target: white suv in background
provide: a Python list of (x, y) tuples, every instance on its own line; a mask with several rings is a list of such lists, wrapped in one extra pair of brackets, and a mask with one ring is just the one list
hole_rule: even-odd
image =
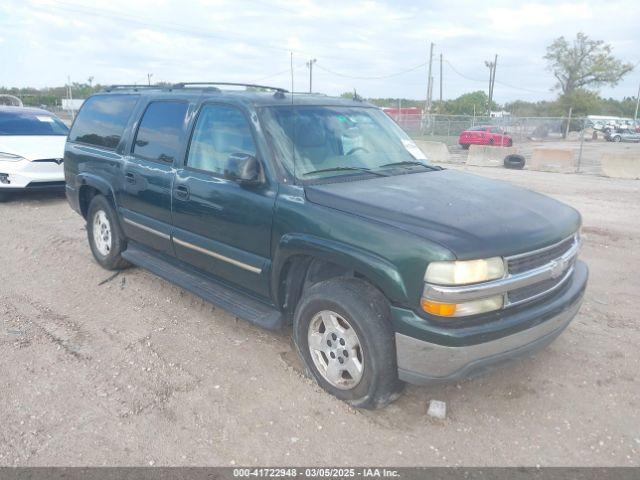
[(9, 192), (64, 187), (63, 156), (65, 143), (68, 132), (67, 126), (58, 118), (48, 111), (35, 108), (0, 106), (0, 201), (6, 198)]

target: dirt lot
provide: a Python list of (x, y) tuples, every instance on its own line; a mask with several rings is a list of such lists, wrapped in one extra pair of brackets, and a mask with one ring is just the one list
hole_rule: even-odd
[[(640, 465), (640, 325), (637, 312), (640, 299), (640, 182), (586, 176), (469, 168), (482, 175), (504, 179), (551, 195), (580, 209), (585, 220), (583, 256), (592, 271), (583, 309), (566, 332), (538, 356), (513, 363), (491, 375), (443, 387), (409, 387), (399, 401), (382, 411), (356, 411), (329, 396), (303, 376), (288, 337), (259, 330), (140, 269), (129, 269), (112, 278), (91, 259), (82, 219), (70, 210), (63, 197), (55, 195), (22, 196), (0, 206), (0, 320), (0, 465), (240, 465), (244, 464), (345, 465)], [(446, 400), (449, 414), (445, 421), (433, 420), (425, 414), (429, 399)]]

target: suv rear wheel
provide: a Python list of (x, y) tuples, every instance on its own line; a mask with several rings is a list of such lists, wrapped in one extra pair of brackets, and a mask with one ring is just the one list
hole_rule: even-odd
[(296, 309), (294, 321), (294, 339), (298, 352), (310, 373), (326, 391), (356, 407), (365, 408), (383, 407), (397, 398), (404, 384), (398, 380), (394, 336), (388, 319), (389, 311), (386, 301), (378, 290), (361, 280), (349, 278), (336, 278), (313, 285), (304, 294)]
[(97, 195), (91, 201), (88, 209), (87, 218), (87, 230), (89, 243), (94, 257), (99, 264), (104, 268), (110, 270), (116, 270), (128, 267), (130, 264), (121, 257), (121, 253), (126, 249), (126, 241), (119, 225), (115, 211), (108, 200), (103, 195)]

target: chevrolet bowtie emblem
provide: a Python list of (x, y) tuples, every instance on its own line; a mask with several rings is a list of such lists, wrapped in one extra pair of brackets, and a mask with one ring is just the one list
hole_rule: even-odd
[(558, 278), (564, 271), (565, 263), (561, 260), (554, 260), (551, 264), (551, 277), (554, 279)]

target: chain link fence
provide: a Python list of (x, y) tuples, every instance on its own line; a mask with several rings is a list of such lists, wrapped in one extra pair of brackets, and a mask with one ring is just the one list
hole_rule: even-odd
[(394, 114), (390, 116), (411, 136), (420, 139), (441, 141), (449, 145), (457, 145), (460, 134), (467, 130), (482, 126), (489, 126), (499, 128), (512, 138), (514, 142), (527, 142), (556, 141), (569, 140), (574, 141), (580, 138), (583, 132), (592, 138), (595, 131), (596, 137), (600, 134), (600, 138), (604, 138), (604, 132), (593, 129), (589, 129), (590, 123), (587, 119), (581, 118), (551, 117), (526, 117), (504, 116), (498, 117), (459, 115)]
[(640, 156), (640, 144), (633, 145), (613, 142), (606, 140), (607, 130), (612, 131), (607, 125), (598, 125), (585, 118), (551, 117), (520, 117), (507, 115), (495, 117), (464, 115), (431, 115), (394, 113), (390, 115), (411, 137), (417, 140), (441, 142), (447, 145), (451, 163), (465, 163), (468, 152), (460, 144), (460, 134), (465, 131), (481, 127), (490, 127), (495, 139), (485, 141), (498, 146), (507, 146), (512, 144), (517, 152), (529, 159), (536, 148), (555, 148), (573, 151), (579, 173), (601, 174), (601, 159), (604, 154), (626, 151), (630, 148)]

